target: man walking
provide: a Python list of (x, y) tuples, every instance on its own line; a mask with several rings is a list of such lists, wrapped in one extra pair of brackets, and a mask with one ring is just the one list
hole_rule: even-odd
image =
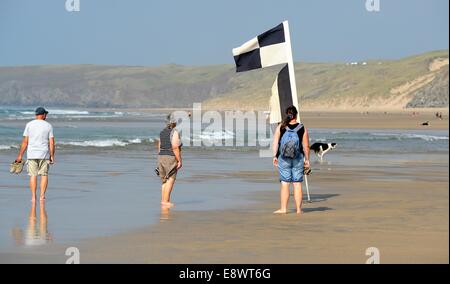
[(54, 164), (55, 144), (52, 125), (45, 121), (48, 113), (43, 107), (38, 107), (35, 111), (35, 119), (26, 125), (23, 135), (23, 139), (19, 153), (16, 159), (17, 162), (21, 162), (26, 149), (27, 151), (27, 170), (30, 177), (30, 188), (32, 195), (32, 202), (36, 202), (37, 177), (40, 176), (40, 201), (44, 201), (48, 182), (48, 173), (50, 164)]

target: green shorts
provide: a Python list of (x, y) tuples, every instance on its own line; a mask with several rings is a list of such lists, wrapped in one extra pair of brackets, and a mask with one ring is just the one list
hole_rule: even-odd
[(27, 160), (27, 167), (28, 175), (31, 176), (48, 176), (49, 169), (50, 165), (50, 160), (42, 159), (30, 159), (32, 160)]

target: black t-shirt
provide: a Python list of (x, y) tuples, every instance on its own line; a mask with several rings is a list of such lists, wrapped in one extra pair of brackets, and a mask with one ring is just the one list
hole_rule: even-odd
[[(302, 126), (298, 131), (297, 133), (299, 138), (300, 150), (303, 154), (304, 153), (302, 143), (305, 130), (304, 126)], [(277, 157), (280, 155), (280, 147), (281, 139), (285, 133), (286, 132), (286, 128), (281, 128), (280, 131), (280, 138), (278, 150)], [(296, 128), (299, 124), (300, 123), (295, 123), (297, 124), (288, 124), (287, 127), (292, 130)]]

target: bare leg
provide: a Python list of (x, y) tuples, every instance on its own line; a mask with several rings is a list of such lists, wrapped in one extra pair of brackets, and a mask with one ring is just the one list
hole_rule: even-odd
[(40, 201), (46, 200), (45, 199), (45, 194), (47, 189), (48, 183), (48, 176), (41, 176), (40, 185)]
[(281, 206), (280, 210), (275, 211), (274, 213), (277, 214), (286, 214), (287, 212), (287, 208), (290, 194), (289, 190), (290, 184), (285, 182), (281, 182), (280, 195)]
[(166, 183), (163, 183), (161, 187), (161, 205), (164, 201), (165, 191), (165, 187)]
[(296, 210), (297, 214), (301, 214), (302, 212), (301, 208), (302, 202), (302, 184), (300, 183), (294, 183), (294, 195), (296, 206)]
[[(167, 192), (166, 194), (168, 188), (167, 185), (168, 184), (167, 181), (163, 184), (162, 183), (161, 192), (161, 207), (164, 208), (170, 208), (174, 206), (175, 205), (171, 203), (166, 201), (167, 196)], [(169, 197), (170, 199), (170, 195), (169, 193)]]
[(173, 205), (170, 201), (171, 197), (171, 193), (172, 193), (175, 181), (175, 179), (174, 177), (170, 177), (166, 182), (164, 186), (163, 192), (162, 205), (169, 206), (173, 206)]
[(33, 203), (36, 202), (36, 197), (37, 181), (37, 176), (30, 176), (30, 182), (29, 184), (32, 196), (32, 198), (31, 200)]

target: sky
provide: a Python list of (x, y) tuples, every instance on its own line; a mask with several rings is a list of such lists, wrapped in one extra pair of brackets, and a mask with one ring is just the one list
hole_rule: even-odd
[(376, 59), (394, 59), (439, 49), (448, 49), (449, 35), (449, 0), (380, 0), (380, 11), (370, 13), (366, 8), (366, 0), (143, 0), (80, 0), (80, 12), (70, 12), (66, 11), (66, 0), (0, 0), (0, 66), (40, 65), (47, 64), (90, 64), (155, 66), (167, 64), (196, 65), (233, 64), (232, 49), (286, 20), (290, 22), (294, 61), (323, 62), (343, 62)]

